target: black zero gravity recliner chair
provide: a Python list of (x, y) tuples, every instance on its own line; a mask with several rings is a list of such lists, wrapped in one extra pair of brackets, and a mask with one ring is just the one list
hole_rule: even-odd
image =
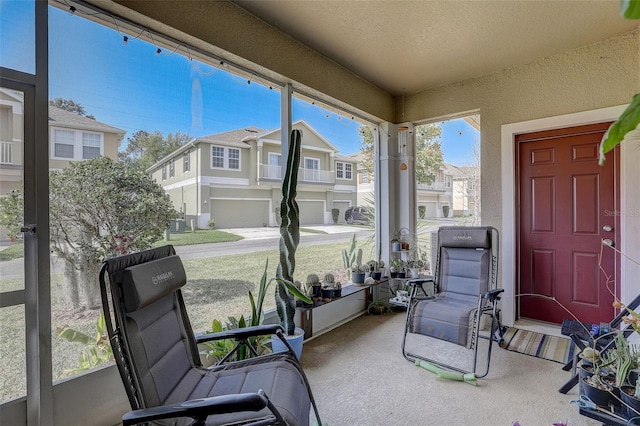
[[(279, 325), (243, 328), (194, 338), (180, 290), (186, 284), (186, 275), (181, 261), (171, 245), (109, 259), (104, 262), (99, 275), (103, 306), (109, 336), (118, 367), (133, 411), (123, 415), (123, 424), (206, 425), (250, 424), (255, 425), (308, 425), (312, 405), (318, 424), (322, 424), (306, 377), (293, 351), (286, 343)], [(196, 342), (235, 338), (240, 345), (250, 345), (249, 337), (270, 334), (278, 334), (290, 351), (259, 356), (250, 348), (254, 356), (245, 360), (220, 363), (210, 368), (202, 368)]]

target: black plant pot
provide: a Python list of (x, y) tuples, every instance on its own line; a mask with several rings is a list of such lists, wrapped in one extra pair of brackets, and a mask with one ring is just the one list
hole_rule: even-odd
[(590, 398), (596, 405), (603, 407), (608, 407), (612, 403), (617, 404), (617, 401), (611, 393), (612, 393), (618, 397), (620, 397), (619, 392), (620, 394), (619, 388), (614, 388), (613, 386), (609, 386), (609, 390), (600, 389), (592, 385), (585, 380), (587, 379), (582, 379), (583, 389), (583, 394)]
[(333, 289), (333, 298), (336, 298), (341, 297), (342, 289), (342, 288), (338, 289)]
[(322, 298), (324, 302), (328, 302), (332, 299), (334, 294), (334, 290), (331, 288), (327, 289), (322, 289)]
[(375, 281), (379, 281), (381, 279), (382, 273), (378, 271), (379, 272), (371, 272), (371, 276)]
[(579, 392), (580, 394), (584, 394), (584, 387), (586, 386), (584, 383), (584, 379), (592, 376), (593, 374), (593, 364), (589, 363), (585, 364), (584, 361), (582, 364), (578, 366), (579, 380)]
[(390, 272), (390, 277), (393, 278), (397, 278), (398, 276), (398, 272)]
[(629, 405), (631, 408), (623, 405), (623, 412), (628, 419), (640, 416), (640, 399), (633, 396), (635, 392), (635, 386), (624, 385), (620, 387), (620, 393), (622, 401)]
[(397, 278), (404, 278), (406, 277), (406, 273), (404, 272), (398, 272), (397, 274)]
[(322, 295), (322, 286), (320, 285), (314, 285), (313, 287), (312, 285), (313, 291), (313, 295), (312, 297), (316, 298), (320, 298)]

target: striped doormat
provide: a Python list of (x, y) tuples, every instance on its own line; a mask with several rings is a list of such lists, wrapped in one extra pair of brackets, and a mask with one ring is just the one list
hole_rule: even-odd
[(509, 327), (504, 335), (504, 340), (501, 346), (506, 349), (512, 351), (560, 363), (567, 363), (573, 356), (574, 347), (569, 339)]

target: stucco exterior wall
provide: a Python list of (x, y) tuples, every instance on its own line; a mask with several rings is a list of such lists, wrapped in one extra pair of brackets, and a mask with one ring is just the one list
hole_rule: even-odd
[[(503, 124), (629, 103), (633, 93), (640, 91), (640, 31), (635, 32), (602, 42), (481, 77), (429, 90), (406, 97), (404, 116), (407, 121), (417, 122), (455, 115), (470, 111), (479, 111), (481, 115), (481, 138), (483, 223), (499, 226), (501, 214), (501, 191), (495, 189), (500, 187), (500, 132)], [(400, 119), (402, 112), (398, 107), (396, 119)]]

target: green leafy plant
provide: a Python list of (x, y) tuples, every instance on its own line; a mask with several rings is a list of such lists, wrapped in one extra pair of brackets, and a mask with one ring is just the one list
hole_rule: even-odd
[(22, 239), (21, 227), (24, 221), (23, 217), (24, 207), (23, 195), (21, 191), (12, 191), (4, 196), (0, 196), (0, 226), (6, 227), (5, 228), (7, 235), (11, 240)]
[(94, 368), (107, 363), (114, 361), (114, 357), (107, 333), (104, 314), (101, 312), (96, 324), (96, 333), (93, 337), (80, 331), (71, 328), (65, 325), (56, 329), (58, 336), (71, 342), (79, 343), (85, 345), (85, 349), (80, 353), (78, 361), (79, 367), (75, 369), (64, 370), (64, 375), (69, 376), (74, 375)]
[(331, 211), (332, 219), (334, 224), (337, 224), (339, 219), (339, 209), (337, 208), (332, 208)]
[(208, 226), (210, 229), (214, 229), (215, 225), (215, 220), (216, 219), (212, 218), (208, 221)]
[(357, 238), (355, 232), (351, 238), (348, 252), (346, 248), (342, 250), (342, 256), (344, 267), (352, 272), (358, 273), (359, 272), (365, 272), (362, 263), (362, 249), (357, 249)]
[[(600, 146), (600, 157), (599, 161), (602, 165), (605, 160), (605, 154), (611, 151), (618, 145), (624, 141), (631, 141), (640, 142), (640, 93), (634, 95), (630, 104), (615, 122), (609, 128), (603, 137)], [(620, 12), (623, 17), (627, 19), (640, 19), (640, 2), (636, 0), (620, 0)]]
[[(223, 360), (235, 347), (236, 343), (235, 339), (221, 339), (202, 343), (204, 349), (200, 351), (200, 354), (206, 357), (207, 362), (211, 364), (216, 364)], [(213, 319), (211, 329), (206, 333), (218, 333), (227, 330), (245, 328), (253, 324), (245, 320), (244, 315), (238, 319), (234, 317), (229, 317), (224, 326), (220, 320)], [(270, 341), (270, 335), (258, 336), (248, 338), (248, 343), (255, 348), (258, 355), (270, 353), (270, 349), (268, 344)], [(240, 345), (238, 349), (227, 361), (234, 361), (249, 359), (252, 355), (247, 345)]]

